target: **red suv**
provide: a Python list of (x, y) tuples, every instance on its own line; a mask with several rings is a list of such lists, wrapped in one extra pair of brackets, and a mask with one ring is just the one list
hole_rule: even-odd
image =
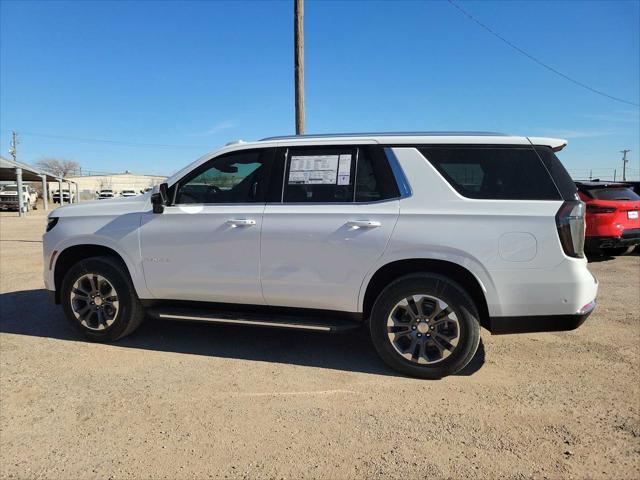
[(585, 251), (592, 253), (601, 253), (613, 255), (619, 255), (623, 253), (630, 247), (640, 244), (640, 197), (628, 184), (611, 182), (585, 181), (586, 182), (576, 182), (580, 199), (586, 203), (586, 228)]

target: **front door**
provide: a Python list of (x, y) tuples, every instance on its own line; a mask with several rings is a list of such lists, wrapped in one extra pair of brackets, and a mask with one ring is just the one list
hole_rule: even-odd
[(164, 299), (257, 304), (263, 304), (259, 275), (260, 234), (264, 208), (264, 187), (267, 181), (274, 153), (272, 149), (239, 150), (214, 158), (185, 176), (170, 190), (175, 201), (160, 214), (148, 213), (143, 215), (140, 236), (144, 273), (148, 289), (157, 299)]

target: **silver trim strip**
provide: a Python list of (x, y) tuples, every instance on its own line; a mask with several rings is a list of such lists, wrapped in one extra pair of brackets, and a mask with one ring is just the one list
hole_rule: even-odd
[(389, 147), (385, 147), (384, 150), (386, 156), (388, 160), (400, 192), (400, 198), (406, 198), (412, 196), (412, 191), (409, 183), (405, 175), (393, 150), (393, 148)]
[(179, 320), (189, 320), (216, 323), (264, 326), (286, 328), (306, 330), (323, 331), (331, 331), (330, 327), (314, 325), (306, 325), (286, 323), (261, 321), (254, 321), (234, 319), (227, 319), (211, 317), (203, 317), (167, 314), (159, 314), (160, 318)]

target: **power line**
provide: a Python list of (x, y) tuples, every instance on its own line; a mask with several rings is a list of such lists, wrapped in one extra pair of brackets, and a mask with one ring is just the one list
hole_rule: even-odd
[(448, 0), (448, 2), (471, 20), (507, 45), (536, 63), (563, 78), (585, 89), (597, 94), (613, 100), (638, 107), (640, 107), (640, 104), (611, 95), (596, 89), (561, 72), (530, 54), (507, 39), (473, 16), (467, 11), (460, 6), (453, 0)]
[(41, 133), (27, 132), (20, 131), (20, 134), (26, 136), (68, 140), (91, 143), (99, 143), (124, 146), (141, 147), (179, 148), (187, 148), (210, 149), (212, 146), (192, 145), (160, 144), (148, 143), (131, 142), (115, 140), (90, 138), (58, 135)]

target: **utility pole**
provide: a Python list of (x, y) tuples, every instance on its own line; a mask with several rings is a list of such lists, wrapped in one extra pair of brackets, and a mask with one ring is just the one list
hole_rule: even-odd
[(300, 135), (304, 134), (305, 128), (304, 90), (304, 0), (294, 0), (294, 53), (295, 75), (295, 113), (296, 135)]
[(9, 151), (10, 155), (12, 156), (14, 161), (16, 161), (17, 153), (17, 145), (20, 143), (18, 139), (16, 131), (12, 131), (12, 139)]
[[(16, 166), (15, 170), (17, 191), (18, 203), (18, 213), (19, 217), (24, 217), (25, 214), (24, 209), (24, 197), (23, 192), (22, 173), (22, 168)], [(19, 143), (16, 132), (12, 130), (12, 138), (9, 150), (9, 152), (13, 158), (14, 162), (16, 162), (17, 154), (17, 146)]]
[(631, 151), (632, 150), (626, 149), (623, 150), (619, 152), (622, 153), (623, 153), (623, 160), (622, 158), (623, 164), (622, 181), (626, 181), (626, 164), (628, 161), (626, 157), (627, 157), (627, 153)]

